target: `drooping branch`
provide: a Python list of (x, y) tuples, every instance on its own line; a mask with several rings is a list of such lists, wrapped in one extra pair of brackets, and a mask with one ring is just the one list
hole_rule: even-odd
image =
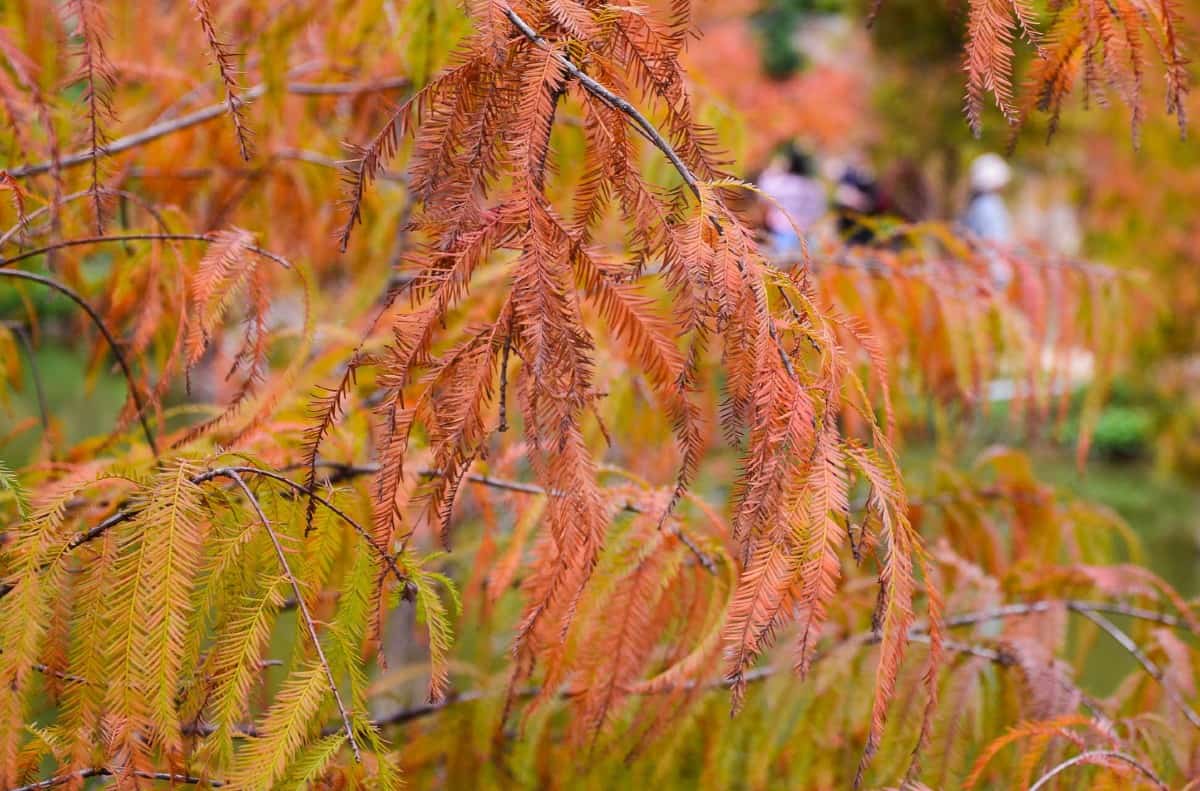
[(1099, 627), (1132, 656), (1144, 668), (1147, 673), (1161, 685), (1164, 691), (1174, 704), (1178, 707), (1193, 726), (1200, 729), (1200, 715), (1189, 705), (1180, 692), (1157, 664), (1151, 660), (1132, 638), (1103, 615), (1096, 611), (1080, 610), (1080, 614)]
[[(98, 244), (121, 243), (132, 241), (197, 241), (211, 244), (217, 240), (216, 236), (208, 234), (163, 233), (146, 233), (142, 234), (117, 234), (94, 236), (60, 240), (51, 245), (25, 251), (0, 260), (0, 270), (24, 260), (58, 250), (72, 247)], [(273, 261), (285, 269), (293, 269), (292, 265), (283, 257), (255, 245), (245, 245), (246, 251)]]
[[(627, 116), (642, 135), (664, 154), (697, 199), (701, 196), (699, 182), (694, 174), (675, 149), (649, 120), (632, 104), (585, 73), (569, 59), (556, 50), (510, 7), (505, 7), (504, 13), (516, 28), (527, 38), (548, 53), (589, 92), (609, 106)], [(773, 318), (768, 315), (767, 328), (785, 370), (793, 380), (798, 380), (792, 361), (784, 348)], [(744, 263), (738, 258), (737, 267), (744, 280), (748, 275)], [(720, 224), (716, 218), (709, 218), (719, 230)]]
[(50, 418), (37, 357), (30, 340), (28, 332), (24, 326), (14, 323), (10, 327), (16, 336), (27, 361), (35, 392), (40, 421), (44, 432), (48, 432), (50, 428)]
[(233, 470), (226, 470), (228, 474), (242, 491), (250, 503), (262, 526), (268, 535), (273, 546), (283, 573), (291, 586), (297, 601), (298, 609), (316, 653), (325, 673), (329, 686), (340, 714), (346, 735), (354, 754), (356, 762), (361, 764), (362, 758), (349, 715), (342, 700), (332, 669), (324, 653), (314, 622), (306, 604), (296, 578), (292, 572), (285, 553), (279, 539), (262, 509), (258, 500), (239, 473)]
[[(326, 498), (316, 493), (311, 493), (300, 484), (277, 473), (250, 466), (220, 467), (199, 473), (189, 479), (191, 483), (198, 485), (223, 477), (231, 479), (239, 473), (260, 475), (286, 483), (297, 491), (312, 496), (314, 500), (343, 520), (367, 540), (372, 549), (377, 552), (401, 584), (405, 584), (407, 580), (387, 551), (370, 538), (364, 528)], [(140, 509), (122, 508), (89, 529), (72, 538), (65, 546), (60, 554), (69, 552), (102, 536), (113, 528), (138, 516)], [(0, 600), (9, 595), (16, 583), (0, 583)]]
[(217, 68), (225, 89), (228, 111), (232, 121), (242, 158), (246, 161), (251, 160), (250, 132), (246, 125), (243, 110), (244, 102), (239, 100), (239, 87), (235, 74), (234, 53), (224, 41), (217, 34), (209, 0), (191, 0), (191, 4), (205, 35), (213, 61)]
[(144, 406), (133, 372), (120, 347), (117, 340), (97, 311), (81, 296), (71, 288), (47, 276), (24, 271), (0, 268), (0, 277), (10, 277), (35, 282), (62, 293), (83, 309), (102, 334), (120, 368), (127, 383), (140, 422), (148, 444), (157, 458), (158, 449), (155, 437), (149, 425)]
[[(113, 120), (115, 116), (112, 104), (112, 94), (115, 83), (112, 64), (105, 51), (106, 26), (102, 8), (88, 0), (75, 0), (71, 5), (79, 30), (79, 54), (81, 61), (79, 75), (84, 85), (83, 100), (87, 107), (89, 149), (87, 160), (90, 164), (90, 188), (95, 216), (95, 227), (98, 234), (105, 233), (101, 196), (99, 160), (107, 154), (107, 136), (102, 122)], [(61, 163), (53, 163), (48, 167), (61, 167)]]
[(250, 466), (222, 467), (212, 471), (212, 475), (233, 478), (240, 473), (257, 475), (283, 483), (302, 495), (323, 506), (354, 529), (376, 553), (393, 574), (401, 586), (407, 583), (407, 577), (398, 567), (394, 559), (385, 547), (380, 546), (372, 535), (361, 525), (327, 499), (316, 493), (312, 489), (292, 480), (281, 474), (272, 471)]
[(587, 90), (609, 106), (627, 116), (638, 128), (668, 159), (694, 194), (699, 198), (700, 192), (698, 180), (670, 143), (660, 134), (658, 130), (637, 108), (581, 70), (575, 63), (557, 51), (521, 17), (510, 7), (504, 7), (504, 14), (522, 34), (540, 48), (546, 51), (573, 77)]
[(1072, 767), (1082, 764), (1093, 764), (1104, 765), (1115, 761), (1127, 764), (1159, 788), (1165, 791), (1168, 787), (1156, 774), (1136, 759), (1119, 751), (1105, 750), (1095, 750), (1082, 753), (1057, 765), (1043, 775), (1030, 787), (1029, 791), (1037, 791), (1047, 785), (1055, 776)]

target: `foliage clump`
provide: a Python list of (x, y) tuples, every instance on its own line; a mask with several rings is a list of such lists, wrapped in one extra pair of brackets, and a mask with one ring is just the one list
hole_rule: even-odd
[[(1046, 347), (1079, 343), (1097, 351), (1102, 383), (1119, 348), (1120, 278), (1098, 266), (982, 246), (935, 225), (899, 228), (879, 251), (823, 250), (784, 269), (766, 257), (733, 202), (745, 190), (695, 108), (679, 58), (695, 26), (687, 0), (654, 9), (560, 0), (467, 3), (467, 17), (438, 0), (407, 3), (401, 26), (370, 1), (323, 21), (296, 3), (174, 9), (81, 0), (10, 8), (0, 38), (0, 94), (15, 121), (5, 133), (22, 160), (0, 182), (13, 199), (0, 268), (6, 286), (47, 289), (81, 308), (100, 363), (115, 361), (129, 396), (114, 431), (70, 447), (55, 441), (49, 415), (38, 455), (19, 469), (0, 468), (4, 532), (0, 569), (0, 783), (81, 786), (88, 777), (229, 787), (399, 787), (403, 773), (444, 784), (570, 785), (567, 774), (694, 780), (767, 784), (773, 771), (807, 785), (847, 785), (876, 771), (888, 782), (984, 777), (1003, 761), (1005, 744), (1028, 740), (1021, 767), (1051, 775), (1089, 762), (1129, 779), (1190, 774), (1186, 737), (1177, 756), (1153, 752), (1143, 734), (1173, 716), (1200, 723), (1189, 703), (1191, 648), (1163, 627), (1144, 650), (1108, 614), (1191, 632), (1192, 607), (1141, 567), (1105, 564), (1124, 527), (1041, 486), (1020, 456), (994, 450), (973, 471), (943, 470), (935, 491), (918, 501), (905, 488), (895, 448), (917, 417), (915, 395), (972, 409), (998, 370), (1020, 377), (1019, 415), (1049, 419), (1060, 368), (1041, 365)], [(1137, 652), (1145, 671), (1103, 703), (1080, 690), (1061, 652), (1069, 614)], [(993, 6), (968, 50), (972, 108), (987, 86), (1005, 107), (1010, 22)], [(206, 59), (214, 103), (188, 113), (174, 103)], [(796, 732), (798, 722), (835, 724), (812, 750)], [(999, 289), (988, 273), (998, 256), (1015, 272), (1012, 286)], [(723, 501), (698, 486), (707, 475), (728, 484)], [(77, 93), (49, 89), (70, 64)], [(189, 387), (206, 388), (211, 407), (182, 401)], [(359, 140), (337, 169), (336, 139)], [(388, 110), (366, 96), (405, 91)], [(405, 32), (401, 56), (382, 27)], [(405, 704), (419, 675), (422, 703)], [(150, 39), (172, 51), (146, 57)]]

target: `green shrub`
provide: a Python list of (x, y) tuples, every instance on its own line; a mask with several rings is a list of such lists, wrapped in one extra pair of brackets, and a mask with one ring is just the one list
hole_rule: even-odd
[(1152, 414), (1145, 408), (1122, 406), (1111, 406), (1102, 412), (1094, 431), (1092, 446), (1096, 454), (1104, 458), (1119, 460), (1142, 458), (1149, 454), (1154, 432), (1154, 422)]

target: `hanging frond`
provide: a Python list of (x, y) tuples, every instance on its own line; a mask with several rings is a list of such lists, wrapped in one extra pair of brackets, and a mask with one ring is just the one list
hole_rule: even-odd
[(106, 127), (116, 118), (111, 96), (116, 83), (114, 70), (106, 51), (107, 25), (105, 10), (99, 0), (72, 0), (70, 10), (74, 18), (79, 42), (77, 79), (82, 82), (84, 87), (82, 99), (87, 108), (86, 144), (90, 162), (91, 180), (89, 190), (93, 207), (95, 228), (98, 235), (104, 234), (105, 221), (100, 180), (100, 160), (105, 155), (108, 139)]
[(221, 40), (217, 33), (210, 0), (189, 0), (193, 10), (204, 34), (211, 56), (223, 83), (229, 115), (233, 124), (242, 160), (250, 161), (252, 154), (249, 130), (246, 125), (243, 107), (244, 100), (239, 95), (240, 88), (236, 76), (235, 60), (236, 56), (227, 43)]

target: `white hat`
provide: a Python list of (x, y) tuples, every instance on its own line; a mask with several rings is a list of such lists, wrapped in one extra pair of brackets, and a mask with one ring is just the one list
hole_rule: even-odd
[(973, 190), (979, 192), (989, 192), (998, 190), (1007, 185), (1011, 178), (1012, 172), (1010, 167), (1001, 156), (994, 153), (986, 153), (976, 158), (971, 164), (969, 173), (970, 185)]

